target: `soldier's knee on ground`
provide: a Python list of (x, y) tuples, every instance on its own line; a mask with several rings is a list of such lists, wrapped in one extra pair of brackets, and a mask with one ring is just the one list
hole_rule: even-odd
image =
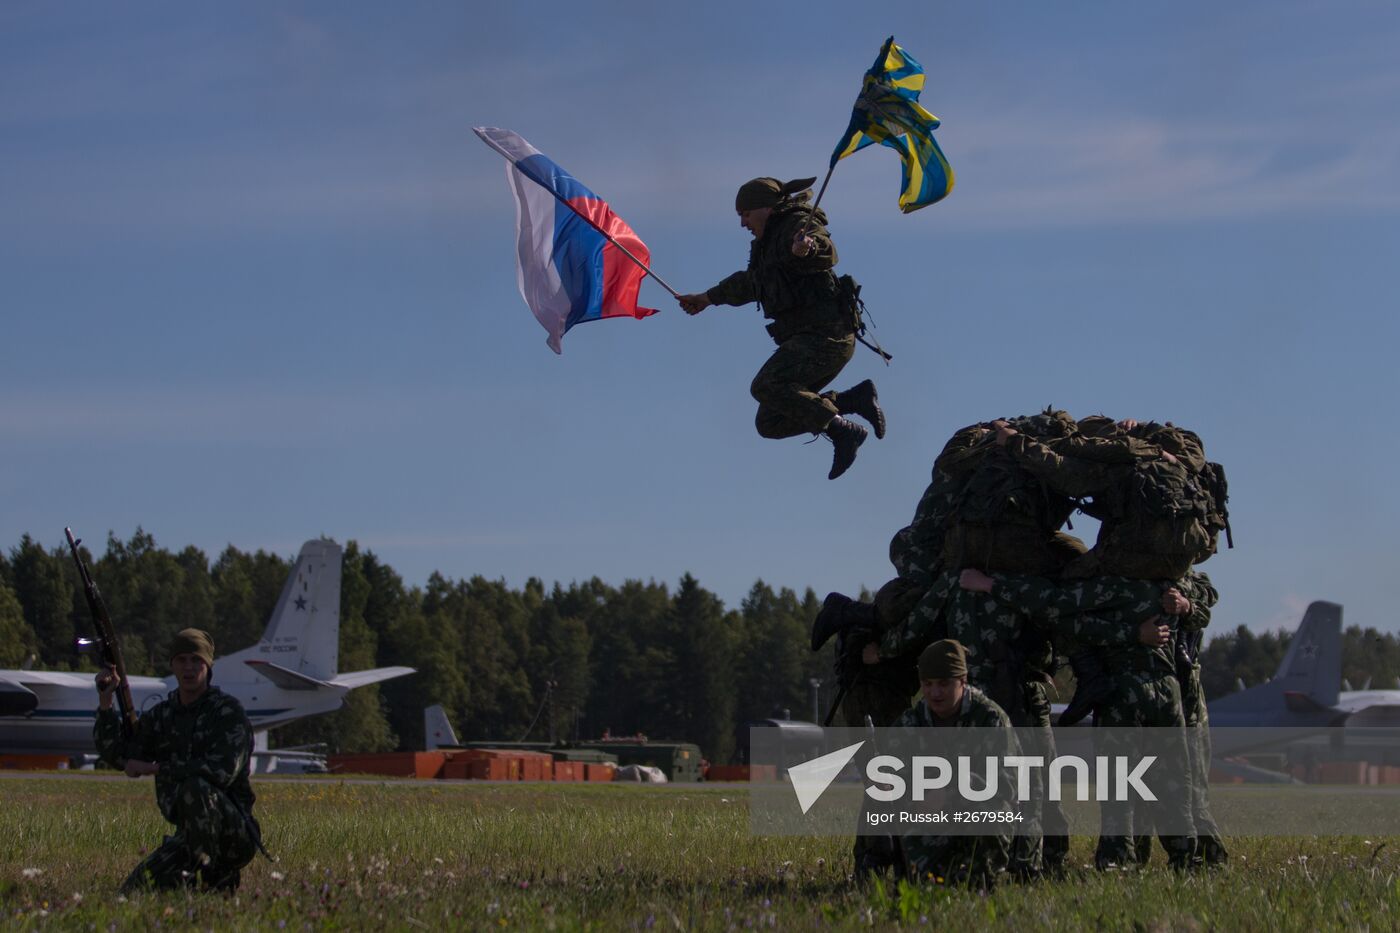
[(198, 867), (194, 854), (190, 851), (184, 833), (178, 832), (172, 836), (167, 836), (159, 847), (140, 862), (127, 877), (119, 888), (120, 893), (127, 894), (192, 886), (195, 882), (195, 872)]

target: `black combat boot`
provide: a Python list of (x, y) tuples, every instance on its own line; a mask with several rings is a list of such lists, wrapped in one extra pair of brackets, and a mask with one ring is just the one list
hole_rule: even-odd
[(822, 608), (814, 620), (811, 632), (811, 651), (819, 651), (830, 637), (841, 632), (854, 625), (876, 630), (875, 606), (870, 603), (858, 602), (838, 592), (831, 592), (825, 598)]
[(843, 474), (854, 462), (858, 448), (865, 441), (868, 434), (866, 429), (842, 417), (838, 416), (832, 419), (823, 432), (833, 443), (835, 448), (832, 467), (827, 478), (834, 480)]
[(204, 891), (233, 895), (238, 889), (241, 882), (241, 872), (239, 868), (211, 864), (204, 866), (201, 872)]
[(868, 379), (847, 390), (836, 394), (835, 403), (840, 414), (854, 414), (864, 419), (872, 425), (876, 439), (883, 439), (886, 433), (886, 421), (882, 410), (878, 404), (878, 396), (873, 382)]
[(1056, 724), (1060, 727), (1068, 727), (1076, 724), (1092, 712), (1107, 698), (1111, 690), (1109, 673), (1096, 649), (1078, 649), (1070, 653), (1068, 659), (1076, 681), (1076, 688), (1070, 702), (1060, 716)]

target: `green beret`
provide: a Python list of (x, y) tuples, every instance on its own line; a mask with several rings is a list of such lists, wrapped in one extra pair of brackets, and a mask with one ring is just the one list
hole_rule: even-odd
[(919, 657), (917, 664), (920, 680), (950, 679), (965, 678), (968, 672), (965, 649), (957, 640), (944, 639), (935, 642), (926, 647)]
[(813, 177), (793, 180), (785, 183), (771, 177), (761, 177), (750, 180), (741, 186), (736, 196), (736, 210), (740, 212), (776, 206), (790, 196), (810, 189), (817, 178)]
[(168, 655), (171, 659), (180, 654), (192, 654), (201, 658), (208, 666), (213, 667), (215, 648), (211, 637), (204, 631), (193, 628), (187, 628), (176, 634), (170, 644)]

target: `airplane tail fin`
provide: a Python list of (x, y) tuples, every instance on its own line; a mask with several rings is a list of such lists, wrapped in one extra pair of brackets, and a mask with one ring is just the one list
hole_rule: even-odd
[(302, 547), (259, 644), (230, 656), (227, 660), (246, 662), (253, 660), (267, 663), (283, 671), (285, 679), (301, 678), (318, 682), (331, 681), (337, 675), (342, 551), (336, 542), (326, 539), (308, 540)]
[(1281, 691), (1301, 693), (1325, 708), (1337, 704), (1341, 679), (1341, 647), (1342, 605), (1317, 600), (1309, 605), (1271, 685), (1277, 685)]
[(424, 722), (425, 748), (430, 751), (442, 747), (459, 747), (460, 743), (449, 721), (443, 706), (439, 705), (434, 705), (424, 709)]
[(1299, 713), (1302, 706), (1324, 709), (1337, 705), (1341, 678), (1341, 645), (1342, 605), (1316, 600), (1309, 605), (1274, 677), (1266, 683), (1225, 695), (1213, 701), (1210, 710), (1235, 713), (1275, 708), (1280, 704)]

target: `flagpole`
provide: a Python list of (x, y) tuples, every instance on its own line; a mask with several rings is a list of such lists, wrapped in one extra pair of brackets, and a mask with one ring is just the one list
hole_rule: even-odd
[(674, 297), (679, 298), (680, 294), (622, 244), (589, 217), (581, 212), (560, 195), (546, 186), (542, 186), (552, 194), (555, 198), (592, 227), (616, 247), (645, 273), (654, 279)]
[(804, 224), (799, 233), (799, 238), (806, 236), (809, 229), (814, 221), (816, 212), (833, 173), (834, 173), (835, 163), (830, 165), (816, 198), (812, 205), (810, 212)]

